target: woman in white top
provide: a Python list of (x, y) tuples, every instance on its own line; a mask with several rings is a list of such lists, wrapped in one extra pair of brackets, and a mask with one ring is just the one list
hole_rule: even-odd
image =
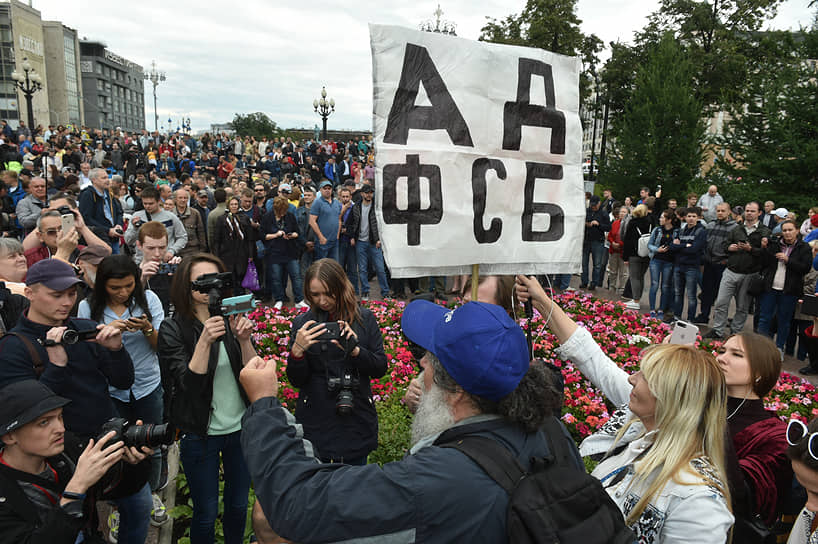
[(640, 362), (641, 371), (629, 375), (604, 354), (589, 332), (581, 328), (550, 299), (535, 279), (518, 276), (517, 294), (521, 301), (531, 300), (560, 342), (559, 357), (570, 360), (616, 405), (620, 407), (600, 431), (584, 440), (579, 449), (582, 455), (608, 452), (591, 474), (597, 477), (623, 512), (627, 525), (634, 530), (640, 543), (725, 543), (734, 520), (730, 507), (730, 498), (725, 476), (726, 388), (724, 377), (715, 358), (705, 351), (682, 345), (657, 345), (644, 350)]

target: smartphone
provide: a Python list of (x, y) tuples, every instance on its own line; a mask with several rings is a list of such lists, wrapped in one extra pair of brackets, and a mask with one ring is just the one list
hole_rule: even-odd
[(339, 340), (341, 337), (341, 332), (340, 325), (336, 322), (326, 322), (324, 324), (326, 331), (320, 336), (320, 340), (323, 341)]
[(671, 333), (670, 344), (683, 344), (692, 345), (695, 343), (699, 330), (696, 325), (683, 321), (677, 321), (674, 325)]
[(73, 229), (75, 225), (75, 216), (71, 213), (61, 214), (61, 222), (62, 232), (66, 233)]

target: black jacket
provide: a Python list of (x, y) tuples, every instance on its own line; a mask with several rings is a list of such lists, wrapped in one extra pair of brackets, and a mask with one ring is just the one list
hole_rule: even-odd
[[(360, 229), (362, 218), (362, 206), (358, 202), (352, 209), (346, 224), (346, 233), (353, 239), (358, 239), (360, 234)], [(373, 245), (380, 241), (375, 209), (374, 200), (372, 201), (367, 219), (369, 223), (369, 243)]]
[(627, 262), (630, 257), (642, 258), (638, 256), (638, 240), (641, 235), (648, 234), (652, 232), (654, 226), (651, 222), (651, 218), (648, 216), (633, 219), (628, 222), (625, 235), (622, 236), (623, 244), (623, 260)]
[[(37, 342), (53, 327), (32, 322), (24, 314), (13, 331), (29, 339), (44, 368), (39, 380), (57, 394), (72, 401), (63, 411), (66, 428), (83, 438), (95, 436), (103, 423), (117, 414), (108, 390), (109, 385), (119, 389), (128, 389), (133, 385), (134, 377), (133, 363), (126, 349), (112, 351), (90, 342), (81, 342), (64, 346), (68, 357), (68, 364), (62, 368), (49, 362), (47, 350)], [(38, 378), (34, 369), (34, 362), (27, 346), (16, 335), (6, 335), (0, 341), (0, 352), (2, 356), (0, 367), (0, 387), (22, 380)], [(95, 321), (70, 317), (66, 325), (81, 331), (96, 327)]]
[[(150, 459), (134, 466), (123, 463), (115, 464), (103, 478), (107, 482), (117, 480), (119, 484), (113, 484), (107, 495), (103, 495), (99, 483), (87, 491), (82, 507), (77, 506), (64, 508), (57, 505), (46, 510), (38, 506), (28, 498), (18, 482), (23, 481), (33, 483), (55, 495), (60, 495), (74, 474), (77, 460), (84, 446), (70, 433), (65, 433), (65, 452), (46, 460), (56, 473), (56, 482), (16, 470), (4, 464), (0, 464), (0, 541), (17, 544), (74, 544), (79, 532), (84, 529), (84, 543), (93, 544), (105, 542), (97, 529), (96, 500), (130, 495), (145, 485), (150, 473)], [(82, 517), (69, 515), (68, 510), (75, 513), (84, 512)]]
[[(240, 346), (227, 323), (225, 336), (218, 342), (211, 344), (207, 373), (199, 374), (192, 372), (188, 367), (204, 325), (196, 319), (191, 320), (177, 314), (173, 318), (164, 320), (160, 326), (157, 347), (164, 391), (165, 421), (169, 421), (183, 432), (191, 432), (203, 437), (206, 436), (210, 417), (214, 377), (219, 355), (219, 343), (223, 342), (237, 383), (243, 365)], [(238, 387), (245, 404), (249, 404), (243, 388)]]
[(11, 293), (9, 289), (5, 287), (5, 283), (0, 281), (0, 317), (6, 330), (10, 330), (15, 327), (20, 317), (29, 308), (29, 300), (23, 296)]
[[(298, 241), (301, 236), (295, 216), (291, 212), (287, 211), (280, 221), (276, 219), (274, 211), (271, 211), (263, 216), (260, 223), (260, 238), (262, 239), (266, 249), (265, 259), (270, 263), (282, 263), (299, 258), (299, 246)], [(269, 234), (274, 234), (280, 230), (288, 234), (295, 233), (299, 236), (294, 239), (287, 239), (280, 237), (269, 240), (264, 239)]]
[[(747, 274), (759, 272), (762, 268), (763, 263), (762, 258), (764, 251), (761, 247), (761, 239), (771, 237), (771, 230), (759, 222), (756, 229), (752, 233), (748, 235), (743, 224), (738, 225), (728, 234), (727, 238), (723, 243), (724, 252), (728, 255), (727, 261), (727, 265), (730, 270), (735, 273)], [(738, 251), (730, 252), (728, 248), (731, 245), (739, 242), (748, 242), (753, 248), (749, 251)]]
[[(286, 371), (292, 385), (300, 389), (295, 412), (298, 422), (303, 426), (305, 437), (313, 442), (321, 457), (337, 459), (361, 457), (376, 449), (378, 440), (378, 423), (370, 386), (370, 379), (380, 378), (387, 371), (387, 361), (383, 346), (383, 340), (379, 325), (372, 312), (367, 308), (359, 307), (361, 318), (352, 327), (358, 338), (358, 346), (362, 349), (357, 357), (344, 357), (343, 352), (335, 346), (327, 343), (318, 343), (309, 348), (300, 360), (290, 355)], [(343, 368), (352, 370), (360, 381), (353, 391), (353, 408), (351, 414), (344, 416), (337, 415), (335, 407), (339, 391), (329, 392), (328, 376), (338, 376)], [(324, 322), (332, 320), (327, 315), (319, 316), (311, 310), (294, 318), (290, 340), (290, 354), (298, 330), (310, 319)]]
[(246, 272), (249, 258), (253, 256), (254, 240), (254, 234), (249, 219), (245, 214), (240, 212), (235, 216), (238, 220), (243, 235), (243, 239), (235, 232), (230, 229), (227, 224), (228, 212), (217, 218), (215, 226), (214, 237), (211, 249), (212, 253), (219, 257), (225, 264), (228, 270), (234, 274), (234, 278), (241, 282)]
[[(785, 267), (786, 272), (783, 293), (800, 297), (803, 293), (804, 276), (812, 268), (812, 251), (808, 244), (799, 239), (797, 239), (792, 249)], [(773, 282), (778, 266), (778, 261), (775, 254), (784, 251), (785, 246), (778, 236), (769, 242), (767, 247), (762, 254), (763, 267), (762, 271), (765, 283), (765, 291), (771, 291)]]
[[(586, 209), (586, 224), (584, 234), (584, 242), (599, 241), (604, 241), (606, 237), (606, 232), (610, 231), (611, 225), (608, 212), (607, 212), (601, 207), (595, 211), (590, 207)], [(598, 225), (594, 226), (590, 226), (587, 224), (593, 221), (597, 221)]]

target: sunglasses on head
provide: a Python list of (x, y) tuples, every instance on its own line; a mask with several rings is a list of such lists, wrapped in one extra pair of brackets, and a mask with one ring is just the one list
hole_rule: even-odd
[(788, 422), (786, 437), (787, 441), (790, 446), (797, 446), (807, 439), (807, 451), (814, 460), (818, 461), (818, 441), (814, 439), (818, 436), (818, 432), (809, 433), (808, 426), (798, 419), (793, 419)]

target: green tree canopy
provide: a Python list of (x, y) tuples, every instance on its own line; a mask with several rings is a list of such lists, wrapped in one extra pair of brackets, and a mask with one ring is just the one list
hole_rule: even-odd
[(608, 164), (599, 175), (618, 194), (635, 194), (640, 186), (654, 187), (661, 183), (666, 194), (682, 194), (698, 173), (703, 158), (705, 135), (702, 104), (692, 91), (694, 69), (688, 55), (668, 32), (648, 54), (646, 62), (637, 71), (633, 91), (617, 126)]
[(279, 130), (275, 122), (270, 119), (268, 115), (262, 112), (256, 112), (244, 115), (236, 113), (231, 124), (238, 135), (243, 136), (252, 136), (256, 138), (278, 136)]

